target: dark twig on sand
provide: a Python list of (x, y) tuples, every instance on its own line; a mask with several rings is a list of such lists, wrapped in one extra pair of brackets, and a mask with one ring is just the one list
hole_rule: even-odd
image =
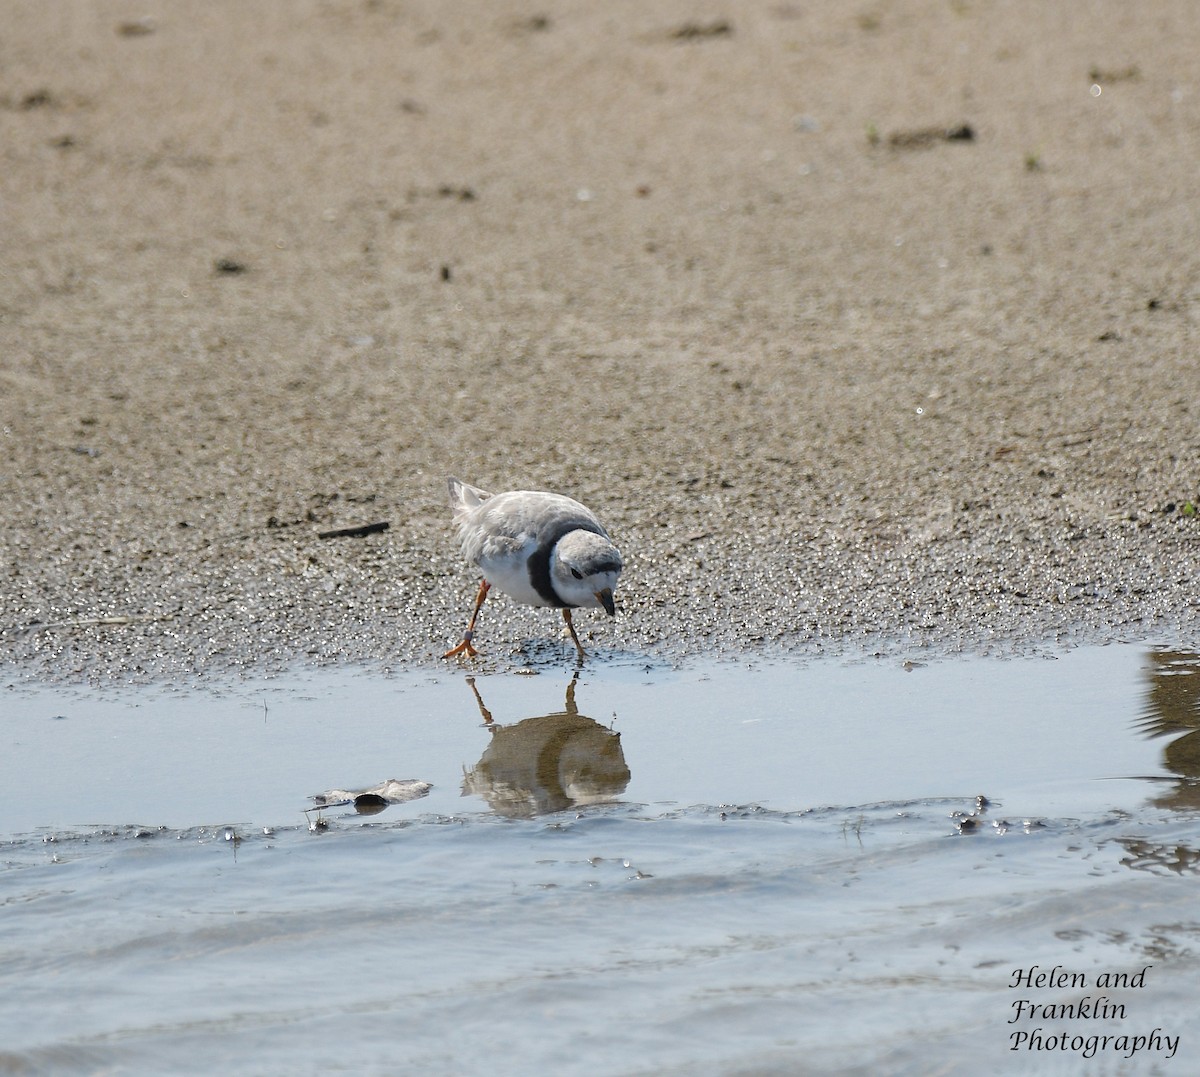
[(363, 525), (318, 532), (317, 537), (321, 539), (348, 537), (360, 537), (388, 530), (390, 526), (390, 521), (382, 521)]
[(18, 636), (35, 632), (67, 628), (106, 626), (118, 626), (159, 621), (171, 619), (174, 614), (151, 616), (110, 616), (69, 620), (56, 622), (33, 622), (23, 625), (10, 626), (0, 629), (1, 634), (13, 634)]

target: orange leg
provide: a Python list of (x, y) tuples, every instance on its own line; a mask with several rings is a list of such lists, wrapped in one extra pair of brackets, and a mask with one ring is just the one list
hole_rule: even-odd
[(477, 617), (491, 587), (487, 580), (482, 580), (480, 586), (472, 615), (462, 640), (457, 646), (443, 654), (442, 658), (450, 658), (465, 653), (470, 657), (474, 657), (479, 653), (472, 644)]
[(569, 608), (563, 608), (562, 613), (572, 639), (577, 649), (580, 664), (582, 665), (586, 658), (585, 652), (576, 633)]

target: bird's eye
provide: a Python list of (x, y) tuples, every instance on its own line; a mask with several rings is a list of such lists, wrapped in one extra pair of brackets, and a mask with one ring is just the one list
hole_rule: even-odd
[(571, 571), (574, 578), (578, 580), (582, 580), (583, 576), (577, 569), (572, 568)]

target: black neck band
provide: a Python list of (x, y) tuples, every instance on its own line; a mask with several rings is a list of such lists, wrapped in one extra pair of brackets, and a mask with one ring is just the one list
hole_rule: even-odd
[(566, 535), (574, 531), (584, 531), (600, 534), (600, 529), (585, 523), (570, 522), (548, 531), (528, 560), (528, 571), (531, 584), (538, 594), (551, 606), (559, 608), (575, 608), (572, 604), (564, 601), (554, 588), (551, 577), (550, 568), (551, 553), (559, 541)]

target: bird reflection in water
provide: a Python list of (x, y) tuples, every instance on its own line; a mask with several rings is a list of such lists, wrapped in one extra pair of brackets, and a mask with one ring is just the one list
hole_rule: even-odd
[[(1153, 801), (1155, 807), (1174, 810), (1193, 811), (1200, 807), (1200, 654), (1162, 649), (1149, 652), (1146, 672), (1148, 685), (1146, 710), (1134, 726), (1148, 738), (1171, 737), (1163, 752), (1163, 764), (1176, 776), (1169, 788)], [(1123, 842), (1130, 855), (1123, 862), (1133, 868), (1177, 874), (1200, 874), (1200, 851), (1175, 844), (1161, 846), (1143, 841)]]
[(624, 793), (631, 776), (622, 749), (620, 734), (579, 713), (575, 700), (577, 673), (567, 685), (565, 710), (506, 725), (496, 724), (472, 678), (467, 678), (491, 738), (477, 765), (464, 771), (462, 794), (481, 796), (498, 815), (523, 818), (611, 801)]
[[(1163, 764), (1174, 776), (1154, 778), (1161, 793), (1150, 802), (1155, 808), (1187, 812), (1200, 808), (1200, 653), (1156, 649), (1147, 653), (1145, 707), (1132, 726), (1146, 738), (1171, 737), (1163, 752)], [(1200, 875), (1200, 849), (1173, 841), (1161, 841), (1140, 837), (1120, 837), (1115, 840), (1126, 851), (1120, 862), (1129, 869), (1157, 875)]]

